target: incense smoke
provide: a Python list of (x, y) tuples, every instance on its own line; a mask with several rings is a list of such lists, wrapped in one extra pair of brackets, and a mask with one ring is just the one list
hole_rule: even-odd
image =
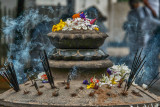
[[(51, 7), (46, 8), (48, 9), (47, 15), (40, 14), (38, 10), (33, 10), (33, 9), (25, 11), (23, 15), (15, 19), (10, 18), (8, 17), (4, 17), (2, 18), (5, 26), (3, 28), (3, 32), (6, 38), (9, 42), (8, 47), (9, 48), (8, 55), (8, 60), (9, 62), (13, 62), (17, 76), (18, 76), (18, 81), (21, 83), (25, 81), (26, 75), (24, 72), (25, 70), (26, 69), (31, 67), (34, 68), (33, 73), (36, 72), (43, 70), (39, 57), (39, 52), (44, 49), (47, 53), (48, 54), (52, 53), (52, 51), (54, 47), (49, 40), (46, 35), (47, 33), (51, 32), (52, 25), (58, 23), (59, 19), (59, 16), (56, 16), (57, 12), (57, 10), (55, 10)], [(159, 45), (160, 42), (158, 42), (160, 39), (155, 38), (154, 40), (155, 42), (148, 47), (146, 47), (146, 51), (147, 55), (146, 61), (148, 62), (145, 67), (146, 69), (145, 80), (143, 77), (143, 81), (147, 81), (147, 79), (153, 77), (152, 73), (153, 74), (157, 74), (154, 72), (158, 71), (156, 66), (154, 65), (159, 65), (159, 64), (156, 59), (158, 55), (154, 55), (160, 52)], [(127, 57), (119, 58), (115, 57), (111, 57), (112, 62), (116, 64), (126, 63), (127, 64), (125, 65), (132, 64), (133, 58), (134, 57)], [(73, 67), (73, 71), (71, 74), (71, 78), (72, 78), (76, 77), (77, 73), (77, 71), (76, 67)], [(101, 47), (106, 53), (106, 47), (111, 47), (111, 43), (106, 43)], [(148, 30), (143, 28), (143, 32), (148, 32)], [(124, 42), (123, 46), (128, 46), (128, 44)], [(51, 15), (52, 18), (49, 17), (49, 13), (53, 14), (55, 15)], [(135, 24), (137, 28), (138, 21), (134, 21), (136, 22)], [(119, 40), (116, 35), (114, 40)], [(131, 24), (127, 24), (127, 26), (134, 26)], [(115, 47), (119, 47), (118, 43)], [(145, 23), (144, 26), (148, 26)], [(129, 34), (133, 34), (130, 31)], [(62, 8), (63, 12), (65, 9)], [(134, 52), (130, 52), (133, 53), (134, 55)]]
[(69, 77), (70, 81), (76, 78), (78, 73), (78, 70), (76, 66), (73, 66), (73, 67), (70, 72), (69, 75)]
[(24, 70), (28, 68), (33, 67), (34, 69), (33, 73), (42, 70), (42, 66), (39, 57), (39, 53), (40, 51), (46, 49), (44, 50), (48, 53), (47, 54), (52, 51), (54, 47), (51, 43), (49, 39), (47, 38), (46, 34), (50, 32), (53, 24), (56, 23), (56, 19), (52, 19), (50, 18), (46, 15), (39, 14), (39, 12), (40, 11), (31, 9), (24, 12), (23, 15), (22, 15), (15, 19), (10, 18), (5, 16), (2, 19), (5, 25), (3, 28), (3, 32), (5, 36), (5, 38), (9, 40), (8, 49), (9, 47), (8, 56), (7, 54), (8, 60), (8, 61), (13, 63), (14, 65), (15, 70), (18, 77), (18, 81), (21, 83), (25, 81), (26, 75), (24, 72)]
[[(127, 38), (131, 41), (124, 42), (126, 41), (121, 41), (121, 43), (108, 43), (103, 45), (105, 46), (102, 46), (103, 50), (106, 50), (106, 47), (126, 47), (130, 48), (131, 47), (133, 49), (130, 49), (130, 53), (128, 56), (120, 57), (112, 57), (111, 55), (110, 59), (116, 64), (120, 64), (125, 63), (131, 68), (134, 56), (138, 48), (140, 50), (143, 46), (144, 51), (143, 52), (143, 56), (146, 55), (146, 60), (145, 58), (146, 63), (144, 66), (144, 70), (145, 72), (142, 78), (141, 77), (141, 75), (139, 75), (139, 79), (140, 77), (141, 79), (141, 83), (146, 83), (150, 82), (157, 73), (159, 71), (158, 67), (160, 62), (158, 57), (160, 52), (160, 32), (158, 31), (160, 28), (156, 28), (160, 25), (160, 21), (148, 17), (143, 19), (143, 22), (139, 22), (136, 18), (138, 17), (134, 16), (133, 16), (131, 21), (129, 21), (123, 25), (125, 31), (126, 29), (126, 35), (124, 39), (127, 40), (126, 38)], [(119, 37), (115, 36), (114, 40), (115, 40)], [(134, 37), (135, 38), (138, 37), (138, 39), (134, 41)], [(149, 39), (148, 43), (145, 42)], [(144, 40), (144, 44), (143, 42)]]

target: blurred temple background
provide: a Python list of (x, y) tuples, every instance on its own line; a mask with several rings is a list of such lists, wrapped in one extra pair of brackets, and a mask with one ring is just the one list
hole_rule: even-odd
[[(129, 0), (0, 0), (0, 19), (3, 17), (6, 16), (13, 18), (16, 18), (23, 14), (24, 11), (30, 9), (39, 9), (39, 13), (42, 14), (46, 15), (50, 18), (55, 19), (54, 23), (58, 23), (60, 19), (61, 19), (65, 20), (66, 18), (71, 17), (74, 13), (83, 12), (87, 13), (88, 17), (91, 18), (95, 18), (95, 16), (98, 20), (97, 23), (100, 27), (100, 31), (101, 31), (108, 34), (110, 36), (106, 40), (104, 44), (101, 48), (102, 49), (107, 53), (109, 54), (112, 61), (117, 64), (118, 63), (122, 63), (131, 64), (125, 59), (129, 59), (129, 57), (127, 57), (131, 52), (129, 45), (129, 42), (127, 34), (123, 27), (125, 22), (128, 20), (128, 14), (131, 10), (129, 4)], [(5, 26), (5, 24), (0, 20), (0, 69), (1, 68), (7, 58), (8, 44), (13, 41), (11, 41), (11, 39), (5, 37), (2, 31), (2, 30)], [(142, 0), (140, 0), (140, 6), (143, 6)], [(158, 58), (160, 59), (160, 54)]]
[[(71, 16), (75, 13), (86, 10), (93, 10), (93, 12), (98, 13), (100, 18), (98, 21), (102, 21), (100, 22), (100, 28), (110, 36), (105, 43), (112, 42), (112, 46), (116, 46), (117, 47), (117, 43), (121, 43), (123, 41), (125, 33), (122, 28), (122, 26), (127, 17), (126, 17), (129, 10), (128, 1), (126, 0), (44, 0), (0, 0), (0, 16), (2, 20), (3, 15), (4, 16), (8, 16), (12, 18), (15, 18), (22, 14), (23, 11), (31, 8), (35, 9), (39, 9), (41, 14), (45, 14), (49, 16), (50, 18), (61, 18), (68, 17), (68, 15), (66, 16), (64, 15), (65, 13), (70, 14), (68, 13), (72, 14), (69, 16)], [(0, 21), (1, 26), (0, 39), (0, 67), (3, 65), (6, 59), (7, 51), (7, 42), (11, 42), (5, 38), (2, 32), (2, 27), (6, 26), (3, 24), (1, 19)], [(126, 55), (130, 52), (129, 51), (127, 47), (122, 47), (121, 45), (122, 52), (123, 53), (119, 52), (118, 56), (123, 56), (123, 54)], [(54, 14), (50, 14), (46, 8), (51, 8), (57, 11), (54, 11)], [(109, 55), (116, 55), (117, 52), (112, 52), (112, 51), (116, 50), (111, 48), (107, 51), (112, 53)], [(121, 49), (116, 48), (117, 51), (121, 51)], [(102, 26), (101, 22), (104, 24)], [(94, 12), (97, 11), (99, 12)]]

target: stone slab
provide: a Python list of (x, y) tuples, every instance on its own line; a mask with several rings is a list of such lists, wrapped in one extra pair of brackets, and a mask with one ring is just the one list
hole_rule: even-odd
[(114, 65), (113, 64), (109, 59), (108, 59), (104, 59), (106, 60), (101, 60), (87, 61), (63, 61), (53, 60), (49, 60), (50, 67), (53, 68), (67, 68), (65, 69), (73, 68), (75, 65), (77, 68), (88, 69), (97, 69), (108, 68)]
[[(124, 88), (117, 88), (117, 86), (113, 87), (110, 89), (106, 88), (105, 84), (100, 88), (98, 90), (94, 90), (95, 91), (95, 96), (91, 98), (88, 94), (93, 91), (93, 90), (94, 89), (86, 89), (86, 85), (82, 84), (82, 80), (80, 81), (71, 81), (70, 89), (66, 90), (64, 84), (62, 84), (62, 81), (55, 81), (55, 85), (59, 88), (59, 96), (55, 97), (51, 94), (57, 89), (51, 89), (50, 85), (48, 83), (44, 84), (41, 83), (43, 82), (37, 81), (38, 86), (44, 85), (45, 86), (39, 89), (39, 90), (44, 93), (40, 96), (37, 95), (37, 92), (34, 87), (31, 87), (31, 83), (30, 81), (26, 82), (30, 84), (27, 85), (23, 84), (20, 85), (20, 89), (22, 89), (18, 92), (14, 92), (13, 88), (1, 94), (0, 95), (0, 105), (2, 105), (14, 107), (41, 107), (64, 106), (94, 106), (121, 107), (131, 107), (129, 106), (135, 107), (139, 106), (137, 107), (149, 106), (158, 107), (160, 99), (157, 95), (154, 99), (150, 96), (156, 96), (151, 93), (147, 92), (141, 92), (144, 90), (139, 87), (138, 88), (133, 86), (129, 89), (128, 94), (127, 96), (122, 96), (121, 93), (123, 89)], [(142, 97), (136, 96), (132, 94), (132, 90), (138, 91), (140, 89), (139, 93), (143, 96)], [(71, 94), (76, 92), (77, 96), (73, 97), (72, 98)], [(30, 93), (26, 94), (23, 93), (24, 90), (30, 91)], [(85, 89), (81, 90), (80, 90), (81, 85)], [(105, 93), (109, 93), (109, 95), (107, 94)], [(150, 95), (147, 94), (149, 93)]]

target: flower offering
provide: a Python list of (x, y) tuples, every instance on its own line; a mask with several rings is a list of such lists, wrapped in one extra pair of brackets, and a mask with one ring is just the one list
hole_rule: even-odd
[(38, 74), (38, 79), (42, 80), (42, 83), (48, 83), (48, 79), (46, 74), (44, 73), (46, 72), (42, 72)]
[(95, 23), (97, 19), (95, 18), (96, 19), (91, 19), (87, 18), (87, 14), (86, 16), (83, 12), (75, 14), (72, 16), (72, 20), (71, 18), (68, 18), (65, 22), (61, 19), (59, 23), (55, 25), (53, 25), (52, 30), (52, 32), (61, 31), (65, 31), (78, 30), (82, 30), (80, 29), (87, 30), (94, 30), (99, 31), (99, 28)]

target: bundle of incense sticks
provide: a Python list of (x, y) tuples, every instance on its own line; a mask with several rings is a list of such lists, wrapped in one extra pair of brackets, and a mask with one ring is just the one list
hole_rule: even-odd
[(141, 72), (146, 61), (144, 61), (146, 56), (145, 55), (142, 59), (141, 56), (142, 53), (143, 47), (139, 53), (138, 49), (137, 51), (134, 58), (132, 65), (131, 71), (128, 79), (125, 85), (124, 89), (124, 93), (126, 93), (132, 84), (135, 80), (139, 73), (140, 72)]
[(52, 75), (49, 64), (47, 55), (44, 49), (43, 53), (40, 53), (40, 58), (42, 62), (43, 67), (48, 79), (49, 84), (50, 82), (51, 88), (55, 88), (54, 81), (54, 77)]
[(16, 73), (15, 71), (12, 63), (9, 63), (3, 66), (5, 66), (5, 72), (2, 72), (2, 74), (0, 74), (1, 77), (2, 75), (2, 77), (10, 86), (11, 87), (17, 92), (20, 90), (17, 78)]

